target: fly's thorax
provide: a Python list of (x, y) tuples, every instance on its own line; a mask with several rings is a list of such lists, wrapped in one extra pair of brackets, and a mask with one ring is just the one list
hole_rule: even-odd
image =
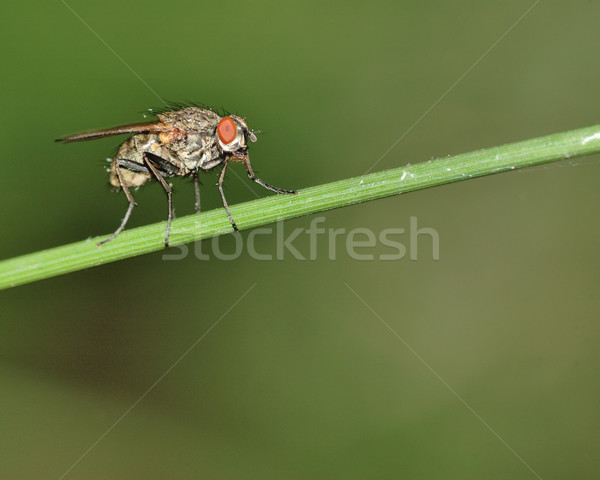
[(219, 149), (214, 135), (207, 135), (196, 132), (189, 132), (184, 143), (178, 144), (176, 153), (188, 171), (209, 170), (222, 163), (224, 159)]
[(219, 115), (210, 110), (197, 107), (187, 107), (180, 110), (161, 113), (156, 117), (163, 123), (168, 124), (185, 132), (196, 132), (210, 134), (215, 131), (220, 119)]

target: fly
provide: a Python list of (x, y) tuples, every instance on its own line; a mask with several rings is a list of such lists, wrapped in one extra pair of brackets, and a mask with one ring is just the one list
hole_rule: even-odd
[(293, 190), (286, 190), (272, 186), (255, 176), (248, 155), (248, 141), (256, 143), (256, 135), (248, 127), (244, 119), (235, 115), (221, 117), (212, 110), (194, 105), (181, 109), (168, 111), (157, 114), (157, 121), (127, 125), (72, 135), (56, 140), (68, 143), (130, 133), (135, 133), (121, 144), (115, 157), (111, 161), (109, 182), (112, 186), (124, 192), (129, 204), (122, 222), (111, 236), (97, 244), (100, 246), (114, 239), (125, 227), (136, 204), (130, 189), (142, 186), (153, 178), (159, 182), (167, 195), (168, 211), (165, 244), (168, 248), (171, 223), (173, 218), (172, 191), (165, 178), (181, 176), (192, 176), (194, 185), (196, 213), (200, 211), (200, 201), (198, 181), (198, 173), (222, 166), (217, 185), (227, 214), (234, 230), (238, 228), (231, 214), (223, 189), (223, 183), (229, 162), (243, 162), (249, 178), (269, 190), (285, 194), (298, 194)]

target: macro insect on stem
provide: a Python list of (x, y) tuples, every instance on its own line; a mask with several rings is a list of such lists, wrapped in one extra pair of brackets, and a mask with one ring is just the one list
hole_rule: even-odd
[(56, 141), (69, 142), (82, 141), (129, 133), (135, 134), (121, 144), (110, 166), (110, 183), (113, 187), (122, 189), (128, 201), (128, 207), (121, 223), (112, 235), (98, 244), (100, 246), (114, 239), (125, 227), (136, 204), (129, 189), (140, 187), (153, 178), (159, 182), (167, 195), (168, 209), (165, 246), (169, 245), (170, 226), (173, 218), (172, 191), (165, 178), (181, 176), (191, 176), (194, 183), (196, 212), (200, 210), (198, 175), (199, 171), (209, 171), (222, 164), (217, 184), (225, 209), (234, 230), (238, 230), (230, 211), (223, 189), (225, 174), (230, 161), (244, 163), (249, 179), (276, 193), (297, 194), (296, 190), (286, 190), (272, 186), (255, 176), (248, 155), (248, 141), (256, 142), (256, 135), (248, 127), (244, 119), (235, 115), (222, 117), (210, 109), (197, 106), (191, 106), (157, 114), (158, 121), (127, 125), (106, 129), (86, 132), (61, 138)]

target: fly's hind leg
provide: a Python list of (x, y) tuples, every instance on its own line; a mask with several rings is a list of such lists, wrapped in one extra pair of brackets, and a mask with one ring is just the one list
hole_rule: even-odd
[(106, 239), (98, 243), (97, 246), (100, 247), (104, 244), (114, 239), (125, 227), (134, 208), (136, 204), (126, 183), (123, 178), (121, 171), (122, 162), (118, 158), (115, 162), (115, 171), (118, 178), (120, 187), (124, 192), (129, 203), (129, 205), (125, 215), (120, 225), (115, 232)]
[(281, 194), (298, 194), (298, 192), (294, 190), (287, 190), (272, 186), (268, 184), (262, 180), (256, 177), (250, 163), (249, 156), (245, 155), (244, 161), (246, 168), (248, 176), (250, 179), (267, 189), (275, 192)]
[(145, 152), (143, 156), (145, 163), (150, 171), (159, 182), (165, 191), (167, 196), (168, 204), (168, 211), (167, 226), (165, 236), (165, 242), (164, 240), (165, 247), (169, 247), (169, 237), (172, 219), (174, 217), (172, 201), (172, 190), (154, 164), (155, 164), (162, 170), (168, 172), (167, 168), (172, 168), (172, 165), (166, 160), (154, 154), (147, 152)]

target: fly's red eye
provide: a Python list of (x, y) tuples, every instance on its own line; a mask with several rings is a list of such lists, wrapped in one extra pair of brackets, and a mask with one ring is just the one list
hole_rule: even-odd
[(237, 128), (235, 123), (232, 118), (226, 117), (221, 119), (218, 125), (217, 130), (220, 140), (225, 144), (229, 144), (236, 138), (237, 134)]

